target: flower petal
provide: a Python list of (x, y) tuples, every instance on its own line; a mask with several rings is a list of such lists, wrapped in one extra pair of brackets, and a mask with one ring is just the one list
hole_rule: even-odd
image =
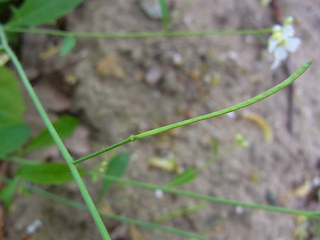
[(274, 53), (275, 59), (279, 59), (281, 61), (287, 58), (288, 54), (285, 48), (281, 46), (279, 46), (275, 49)]
[(291, 25), (287, 25), (285, 26), (284, 26), (282, 30), (284, 40), (285, 39), (295, 36), (294, 35), (295, 32), (293, 26)]
[(287, 51), (291, 52), (295, 52), (300, 44), (301, 42), (302, 41), (298, 38), (291, 38), (287, 39), (287, 40), (285, 44), (285, 49), (286, 47)]
[(274, 32), (278, 31), (282, 31), (282, 27), (283, 28), (281, 25), (277, 24), (273, 26), (272, 31)]
[(278, 41), (271, 37), (270, 37), (268, 41), (268, 52), (271, 53), (273, 52), (278, 44)]

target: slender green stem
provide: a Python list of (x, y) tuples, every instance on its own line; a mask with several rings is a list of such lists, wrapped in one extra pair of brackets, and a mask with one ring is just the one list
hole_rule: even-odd
[[(163, 226), (130, 218), (126, 217), (99, 211), (101, 215), (114, 220), (123, 222), (139, 226), (146, 228), (150, 228), (159, 230), (165, 232), (180, 236), (194, 239), (205, 240), (206, 238), (196, 234), (194, 234), (176, 229)], [(69, 206), (84, 210), (88, 210), (88, 209), (85, 205), (59, 196), (54, 194), (32, 186), (29, 189), (33, 192), (37, 194), (41, 195), (54, 201), (60, 202)]]
[(253, 104), (258, 102), (276, 93), (284, 88), (290, 84), (300, 76), (308, 69), (312, 62), (308, 62), (300, 67), (299, 69), (288, 78), (279, 84), (268, 90), (248, 100), (242, 102), (233, 106), (227, 108), (211, 113), (197, 117), (172, 124), (155, 129), (148, 131), (144, 132), (134, 136), (134, 140), (141, 139), (147, 137), (167, 131), (179, 127), (187, 125), (204, 120), (216, 117), (231, 112), (235, 111)]
[(179, 195), (208, 201), (218, 203), (235, 206), (240, 206), (249, 208), (262, 210), (289, 214), (296, 215), (303, 215), (311, 218), (317, 215), (320, 215), (320, 212), (299, 210), (267, 205), (255, 204), (232, 200), (215, 197), (181, 190), (165, 186), (161, 186), (130, 180), (112, 176), (108, 175), (99, 174), (97, 175), (103, 179), (107, 179), (116, 182), (131, 185), (137, 187), (154, 190), (162, 190), (162, 191)]
[(107, 148), (101, 150), (95, 153), (88, 155), (73, 162), (75, 164), (79, 163), (86, 160), (94, 157), (103, 153), (111, 150), (127, 143), (131, 142), (132, 140), (129, 138), (125, 140), (111, 146)]
[(1, 25), (0, 26), (0, 36), (1, 42), (5, 50), (10, 57), (19, 75), (29, 94), (37, 109), (47, 128), (59, 149), (65, 160), (75, 180), (93, 218), (100, 232), (102, 239), (107, 240), (111, 240), (111, 239), (94, 204), (91, 198), (89, 193), (86, 188), (79, 173), (77, 168), (74, 166), (72, 157), (71, 156), (62, 141), (52, 124), (41, 103), (38, 98), (29, 81), (17, 57), (8, 44), (6, 36)]
[(264, 33), (271, 33), (272, 29), (268, 28), (255, 30), (246, 29), (242, 30), (211, 30), (189, 31), (167, 31), (145, 32), (123, 33), (101, 33), (79, 32), (73, 32), (48, 29), (33, 28), (29, 28), (13, 27), (5, 26), (3, 27), (6, 32), (28, 33), (43, 34), (52, 35), (64, 37), (68, 36), (82, 38), (109, 38), (113, 39), (118, 38), (135, 38), (158, 37), (176, 37), (189, 36), (212, 35), (242, 35), (246, 34), (257, 35)]
[(250, 99), (230, 107), (211, 113), (193, 118), (161, 127), (135, 135), (130, 136), (129, 138), (108, 148), (102, 150), (98, 152), (82, 158), (74, 162), (75, 164), (83, 161), (88, 159), (93, 156), (96, 156), (100, 154), (132, 141), (132, 142), (136, 140), (144, 138), (171, 130), (175, 128), (181, 127), (187, 125), (204, 120), (212, 118), (231, 112), (235, 111), (253, 104), (258, 102), (276, 93), (284, 88), (293, 82), (305, 72), (309, 68), (312, 63), (308, 61), (307, 63), (298, 68), (298, 70), (281, 83), (266, 91)]

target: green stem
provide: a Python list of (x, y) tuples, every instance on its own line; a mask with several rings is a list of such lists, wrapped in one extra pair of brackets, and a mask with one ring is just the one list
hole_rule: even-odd
[(281, 83), (266, 91), (250, 99), (230, 107), (211, 113), (186, 120), (168, 125), (148, 131), (135, 135), (130, 136), (129, 138), (123, 141), (108, 148), (102, 150), (98, 152), (82, 158), (73, 162), (76, 164), (88, 159), (92, 156), (96, 156), (100, 154), (115, 148), (129, 142), (144, 138), (171, 130), (175, 128), (181, 127), (187, 125), (204, 120), (212, 118), (231, 112), (235, 111), (253, 104), (258, 102), (276, 93), (284, 88), (293, 82), (305, 72), (309, 68), (312, 63), (308, 61), (307, 63), (298, 68), (298, 70)]
[[(124, 216), (120, 216), (100, 211), (101, 215), (114, 220), (123, 222), (139, 226), (146, 228), (150, 228), (155, 229), (173, 234), (180, 236), (194, 239), (205, 240), (206, 238), (196, 234), (194, 234), (176, 229), (163, 226), (156, 224), (146, 222), (130, 218)], [(41, 189), (30, 186), (30, 190), (35, 193), (41, 195), (54, 201), (60, 202), (69, 206), (84, 210), (87, 210), (87, 207), (83, 204), (61, 197), (49, 192), (45, 191)]]
[(170, 193), (179, 195), (208, 201), (218, 203), (235, 206), (240, 206), (249, 208), (282, 213), (296, 215), (301, 215), (306, 216), (311, 218), (317, 215), (320, 215), (320, 212), (299, 210), (267, 205), (254, 204), (238, 201), (220, 198), (186, 191), (180, 190), (165, 186), (160, 186), (141, 182), (120, 178), (108, 175), (99, 174), (97, 175), (103, 179), (108, 179), (108, 180), (137, 187), (154, 190), (161, 190)]
[(75, 180), (93, 218), (100, 232), (102, 239), (107, 240), (111, 240), (111, 239), (94, 204), (91, 198), (89, 193), (86, 188), (79, 173), (77, 168), (74, 166), (72, 157), (71, 156), (62, 141), (52, 124), (41, 103), (38, 98), (29, 81), (17, 57), (8, 44), (6, 36), (1, 25), (0, 26), (0, 36), (2, 44), (5, 50), (10, 57), (20, 77), (37, 109), (47, 128), (59, 149), (65, 160)]
[(14, 27), (4, 26), (3, 29), (7, 32), (29, 33), (42, 34), (52, 35), (64, 37), (71, 36), (69, 37), (88, 38), (109, 38), (113, 39), (118, 38), (135, 38), (158, 37), (176, 37), (189, 36), (212, 35), (242, 35), (246, 34), (257, 35), (264, 33), (271, 33), (272, 29), (268, 28), (255, 30), (246, 29), (242, 30), (211, 30), (189, 31), (166, 31), (146, 32), (124, 33), (101, 33), (79, 32), (69, 32), (49, 29), (29, 28)]
[(75, 164), (79, 163), (86, 160), (101, 154), (105, 152), (109, 151), (120, 146), (130, 142), (133, 141), (129, 138), (125, 140), (111, 146), (107, 148), (101, 150), (95, 153), (88, 155), (73, 162)]
[(308, 69), (312, 62), (308, 62), (300, 67), (299, 69), (288, 78), (279, 84), (268, 90), (248, 100), (242, 102), (233, 106), (227, 108), (211, 113), (186, 120), (172, 124), (155, 129), (138, 134), (130, 138), (135, 140), (140, 139), (154, 135), (183, 126), (187, 125), (204, 120), (205, 120), (229, 113), (251, 105), (260, 101), (276, 93), (284, 88), (290, 84), (300, 76)]

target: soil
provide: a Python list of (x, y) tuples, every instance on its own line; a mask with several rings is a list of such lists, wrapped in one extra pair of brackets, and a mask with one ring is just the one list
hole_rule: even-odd
[[(250, 98), (272, 87), (286, 78), (285, 66), (270, 71), (273, 59), (262, 40), (252, 35), (221, 35), (178, 37), (162, 37), (131, 39), (77, 39), (77, 47), (66, 57), (53, 56), (40, 60), (39, 55), (61, 42), (60, 38), (27, 34), (24, 38), (22, 53), (23, 64), (33, 81), (36, 90), (52, 118), (65, 113), (72, 113), (81, 119), (82, 126), (67, 144), (74, 157), (78, 158), (116, 143), (142, 131), (222, 109)], [(288, 115), (288, 88), (269, 98), (246, 109), (251, 115), (259, 114), (273, 131), (273, 140), (266, 143), (262, 130), (257, 123), (244, 118), (245, 110), (197, 123), (128, 144), (117, 149), (111, 154), (106, 154), (84, 162), (80, 166), (88, 169), (97, 167), (101, 159), (108, 159), (112, 154), (125, 151), (130, 152), (131, 160), (124, 178), (160, 185), (168, 183), (177, 173), (150, 167), (149, 162), (151, 158), (174, 159), (181, 170), (198, 167), (218, 154), (212, 149), (212, 138), (218, 142), (219, 158), (199, 173), (195, 181), (178, 188), (193, 192), (252, 203), (267, 204), (299, 209), (320, 210), (318, 196), (310, 198), (311, 185), (319, 178), (319, 133), (320, 128), (319, 85), (317, 81), (320, 74), (319, 62), (320, 16), (320, 3), (314, 0), (286, 0), (279, 2), (284, 17), (292, 15), (295, 19), (296, 34), (302, 41), (300, 48), (286, 63), (291, 73), (309, 60), (313, 60), (313, 66), (293, 84), (293, 116)], [(305, 233), (304, 239), (316, 239), (308, 222), (302, 222), (295, 216), (211, 203), (166, 193), (161, 198), (157, 198), (154, 191), (123, 185), (114, 185), (101, 203), (119, 215), (150, 222), (173, 211), (202, 204), (202, 208), (192, 213), (165, 221), (163, 225), (201, 234), (208, 239), (299, 239), (299, 234)], [(101, 239), (89, 213), (32, 194), (31, 198), (17, 197), (9, 219), (11, 239), (20, 239), (24, 229), (37, 218), (44, 224), (29, 239)], [(171, 30), (182, 31), (229, 29), (253, 29), (268, 28), (273, 25), (273, 11), (267, 7), (263, 7), (255, 0), (236, 1), (232, 0), (202, 0), (193, 2), (173, 24)], [(160, 31), (162, 26), (161, 20), (153, 20), (143, 13), (136, 1), (91, 0), (83, 3), (81, 7), (67, 17), (65, 27), (71, 31), (81, 31), (115, 33)], [(129, 225), (105, 219), (106, 225), (113, 240), (133, 239)], [(62, 187), (51, 187), (47, 190), (78, 201), (82, 201), (76, 186), (72, 183)], [(145, 239), (186, 239), (172, 234), (138, 227)], [(43, 126), (30, 102), (26, 119), (36, 130)], [(55, 148), (29, 156), (44, 160), (49, 157), (55, 161), (63, 161)], [(187, 1), (171, 0), (171, 16), (177, 16)], [(87, 187), (94, 198), (98, 195), (101, 183), (87, 179)], [(248, 148), (233, 145), (238, 132), (250, 143)], [(292, 121), (291, 133), (287, 127), (288, 121)], [(261, 39), (267, 39), (268, 34), (263, 34)]]

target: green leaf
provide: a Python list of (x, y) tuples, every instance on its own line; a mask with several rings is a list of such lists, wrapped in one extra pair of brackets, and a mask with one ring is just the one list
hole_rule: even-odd
[(16, 124), (23, 123), (23, 114), (25, 110), (25, 106), (18, 80), (14, 74), (9, 68), (5, 67), (0, 67), (0, 130), (10, 125)]
[(191, 168), (190, 168), (186, 170), (172, 179), (167, 185), (168, 186), (173, 186), (182, 185), (188, 183), (192, 181), (196, 178), (197, 174), (197, 169)]
[[(42, 164), (34, 165), (29, 165), (23, 166), (17, 169), (16, 172), (16, 176), (17, 176), (24, 180), (39, 184), (52, 185), (56, 185), (63, 184), (69, 182), (73, 180), (73, 177), (67, 165), (62, 163), (40, 163)], [(80, 174), (83, 175), (86, 171), (82, 169), (78, 169)]]
[(159, 0), (159, 2), (161, 9), (162, 15), (163, 29), (166, 30), (169, 24), (169, 8), (168, 4), (166, 0)]
[(65, 56), (74, 48), (76, 44), (76, 40), (75, 38), (71, 36), (66, 36), (68, 37), (64, 38), (61, 46), (60, 56)]
[(0, 0), (0, 4), (8, 3), (9, 2), (13, 0)]
[[(111, 176), (121, 177), (125, 172), (128, 165), (130, 159), (130, 155), (127, 153), (120, 153), (113, 157), (108, 165), (108, 167), (105, 174)], [(106, 193), (113, 184), (114, 182), (111, 180), (106, 179), (103, 184), (102, 188), (100, 192), (99, 197), (98, 199), (101, 200)]]
[[(55, 128), (61, 139), (64, 139), (70, 136), (74, 131), (78, 125), (79, 121), (75, 117), (69, 116), (63, 116), (53, 123), (53, 125)], [(48, 130), (46, 129), (45, 129), (39, 133), (39, 135), (32, 139), (29, 145), (24, 149), (23, 153), (25, 153), (36, 150), (42, 148), (50, 146), (54, 144), (54, 142)]]
[(73, 11), (83, 0), (26, 0), (22, 6), (19, 9), (13, 8), (13, 16), (7, 24), (7, 26), (21, 26), (34, 27), (41, 24), (54, 24), (57, 19)]
[(18, 185), (19, 181), (17, 177), (12, 180), (4, 187), (0, 193), (0, 198), (4, 203), (6, 207), (6, 208), (9, 212), (11, 204), (15, 193), (15, 191)]
[(5, 157), (19, 148), (27, 141), (30, 136), (31, 130), (29, 126), (22, 124), (18, 124), (20, 125), (15, 125), (9, 126), (1, 130), (0, 131), (0, 157)]

